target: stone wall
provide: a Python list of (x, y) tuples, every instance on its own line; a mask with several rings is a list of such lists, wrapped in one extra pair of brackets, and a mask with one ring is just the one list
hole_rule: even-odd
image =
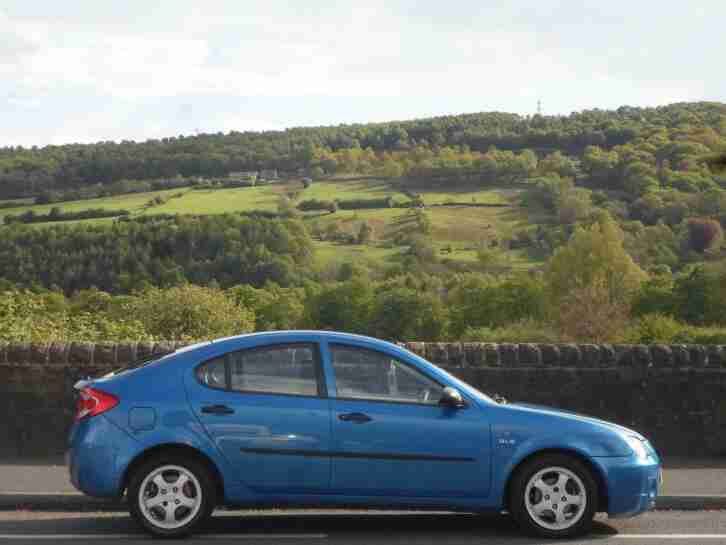
[[(549, 344), (410, 343), (407, 347), (484, 391), (502, 395), (511, 401), (523, 401), (577, 411), (632, 427), (649, 437), (660, 452), (672, 455), (726, 455), (726, 353), (723, 346)], [(64, 452), (66, 435), (74, 413), (73, 385), (78, 379), (103, 373), (143, 356), (175, 348), (173, 343), (123, 343), (117, 344), (54, 343), (45, 345), (14, 344), (0, 347), (0, 457), (56, 455)]]

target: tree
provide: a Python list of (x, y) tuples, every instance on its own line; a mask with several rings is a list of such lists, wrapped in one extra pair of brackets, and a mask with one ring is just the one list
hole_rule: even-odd
[(595, 343), (612, 342), (618, 340), (625, 332), (629, 316), (629, 308), (625, 301), (610, 298), (610, 290), (604, 277), (600, 275), (594, 282), (574, 289), (559, 301), (558, 318), (561, 333), (565, 340)]
[(695, 251), (701, 253), (714, 247), (722, 241), (723, 237), (723, 231), (719, 222), (708, 218), (690, 218), (687, 222), (689, 247)]
[(545, 286), (541, 278), (525, 274), (518, 274), (502, 279), (476, 274), (469, 274), (454, 278), (445, 304), (450, 309), (451, 325), (451, 336), (457, 340), (468, 328), (496, 328), (525, 319), (540, 321), (545, 317), (546, 303)]
[(163, 290), (151, 288), (139, 294), (132, 305), (132, 314), (140, 319), (148, 332), (156, 338), (172, 340), (199, 340), (240, 334), (254, 330), (255, 318), (252, 311), (235, 303), (233, 299), (220, 290), (190, 285), (185, 285)]
[(722, 153), (718, 154), (715, 154), (708, 157), (707, 161), (712, 171), (717, 174), (726, 173), (726, 153)]
[(660, 186), (656, 176), (656, 172), (654, 167), (643, 162), (638, 161), (629, 164), (625, 170), (624, 189), (630, 193), (637, 196), (641, 196), (651, 191), (657, 190)]
[[(579, 227), (565, 246), (558, 249), (550, 260), (546, 268), (545, 277), (550, 297), (550, 311), (556, 318), (563, 317), (560, 321), (561, 327), (567, 328), (572, 322), (567, 320), (568, 316), (560, 314), (563, 308), (575, 309), (574, 304), (580, 305), (579, 312), (584, 313), (593, 312), (607, 301), (608, 307), (604, 312), (605, 316), (611, 315), (614, 320), (622, 308), (627, 312), (632, 298), (646, 275), (623, 248), (623, 233), (608, 213), (603, 213), (590, 228)], [(605, 322), (599, 322), (603, 328), (602, 335), (607, 335), (610, 330)]]
[(361, 224), (356, 240), (358, 244), (366, 244), (370, 241), (373, 231), (371, 227), (367, 221), (361, 222)]
[(541, 175), (545, 176), (553, 173), (558, 175), (561, 177), (574, 177), (576, 173), (575, 163), (568, 157), (564, 155), (559, 151), (556, 151), (546, 156), (537, 163), (537, 172)]
[(290, 330), (298, 328), (301, 324), (304, 310), (304, 292), (298, 288), (283, 288), (271, 281), (262, 288), (257, 288), (247, 285), (243, 285), (232, 288), (228, 292), (240, 307), (251, 309), (255, 317), (255, 331)]
[(306, 320), (311, 327), (318, 329), (344, 331), (358, 333), (370, 333), (369, 325), (371, 312), (373, 307), (373, 289), (367, 277), (357, 276), (346, 282), (323, 286), (320, 292), (307, 299), (305, 312)]
[(377, 296), (371, 319), (373, 332), (376, 336), (397, 341), (437, 341), (445, 338), (448, 321), (446, 310), (438, 297), (434, 294), (400, 286), (395, 286), (385, 290)]
[(278, 199), (277, 207), (279, 215), (284, 218), (291, 218), (296, 217), (298, 213), (292, 200), (282, 194)]
[(393, 160), (386, 160), (383, 165), (383, 175), (390, 178), (398, 178), (402, 176), (404, 172), (403, 166), (399, 163)]

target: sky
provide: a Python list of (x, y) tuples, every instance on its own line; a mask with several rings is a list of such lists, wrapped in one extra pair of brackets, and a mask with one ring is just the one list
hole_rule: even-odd
[(139, 140), (207, 132), (283, 129), (287, 127), (398, 120), (468, 112), (495, 111), (535, 114), (540, 99), (544, 114), (565, 114), (582, 109), (661, 105), (674, 102), (704, 100), (726, 102), (726, 64), (723, 37), (726, 26), (726, 3), (722, 0), (675, 1), (671, 0), (575, 0), (434, 0), (336, 1), (296, 0), (217, 1), (157, 0), (105, 2), (80, 0), (1, 0), (0, 5), (0, 146), (26, 146), (116, 140)]

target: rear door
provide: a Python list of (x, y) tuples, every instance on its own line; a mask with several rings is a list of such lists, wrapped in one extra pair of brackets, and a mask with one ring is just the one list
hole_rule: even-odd
[(281, 344), (273, 344), (232, 352), (206, 362), (196, 368), (194, 385), (190, 389), (190, 400), (197, 415), (210, 436), (234, 469), (239, 480), (254, 490), (261, 492), (318, 493), (328, 491), (330, 476), (330, 435), (329, 406), (322, 369), (318, 342), (296, 342)]

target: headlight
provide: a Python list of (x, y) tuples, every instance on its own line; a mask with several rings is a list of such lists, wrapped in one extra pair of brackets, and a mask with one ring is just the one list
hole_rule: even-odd
[(643, 459), (647, 459), (648, 455), (648, 452), (645, 446), (644, 441), (639, 438), (635, 436), (625, 436), (624, 438), (638, 458)]

